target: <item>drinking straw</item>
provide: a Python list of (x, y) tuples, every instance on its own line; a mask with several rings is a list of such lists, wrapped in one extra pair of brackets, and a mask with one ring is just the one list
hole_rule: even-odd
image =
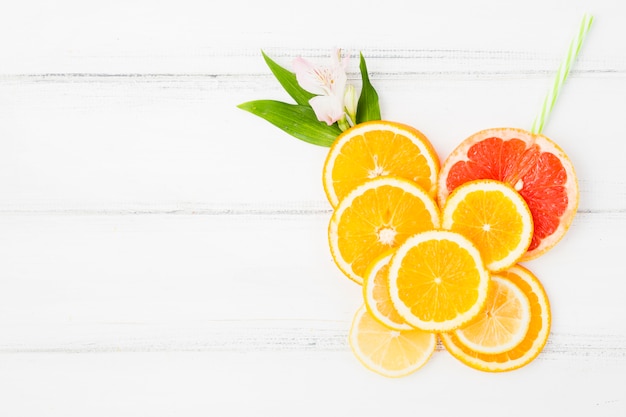
[(587, 13), (585, 13), (581, 21), (579, 29), (576, 36), (571, 41), (566, 57), (561, 63), (555, 76), (554, 81), (543, 102), (541, 110), (535, 118), (531, 131), (537, 134), (541, 133), (558, 97), (561, 89), (570, 71), (572, 65), (576, 59), (585, 37), (589, 30), (593, 20), (593, 16)]

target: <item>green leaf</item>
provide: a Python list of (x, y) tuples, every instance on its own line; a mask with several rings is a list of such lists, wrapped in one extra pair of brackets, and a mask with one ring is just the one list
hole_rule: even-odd
[(359, 65), (362, 78), (362, 87), (361, 94), (358, 101), (357, 109), (356, 122), (360, 123), (372, 120), (381, 120), (381, 115), (379, 105), (379, 99), (376, 91), (370, 82), (368, 74), (365, 60), (362, 54), (360, 54), (360, 65)]
[(308, 105), (309, 100), (315, 96), (304, 89), (298, 84), (295, 74), (277, 64), (262, 51), (262, 54), (267, 64), (274, 75), (289, 95), (295, 100), (297, 104), (305, 106)]
[(257, 100), (240, 104), (236, 107), (247, 111), (264, 119), (291, 135), (299, 139), (312, 144), (329, 147), (335, 140), (341, 131), (336, 124), (329, 126), (323, 122), (318, 121), (313, 110), (309, 106), (288, 104), (283, 102), (271, 100)]

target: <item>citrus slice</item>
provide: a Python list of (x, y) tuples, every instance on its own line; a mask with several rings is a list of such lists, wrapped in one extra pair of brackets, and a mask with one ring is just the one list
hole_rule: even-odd
[(526, 200), (533, 217), (534, 229), (533, 238), (528, 250), (521, 260), (525, 261), (536, 258), (554, 246), (563, 236), (571, 224), (577, 209), (579, 198), (578, 186), (573, 165), (563, 150), (547, 137), (520, 129), (510, 128), (495, 128), (481, 131), (464, 140), (444, 161), (439, 178), (438, 197), (441, 206), (450, 193), (461, 184), (475, 179), (494, 179), (509, 183)]
[(508, 184), (494, 180), (476, 180), (462, 184), (450, 194), (442, 210), (442, 228), (462, 234), (473, 242), (478, 248), (487, 267), (491, 271), (497, 271), (505, 269), (516, 263), (526, 252), (531, 242), (533, 231), (532, 216), (524, 199)]
[(368, 179), (388, 175), (404, 178), (415, 182), (421, 186), (434, 198), (436, 192), (437, 178), (440, 165), (439, 159), (430, 141), (418, 130), (406, 125), (389, 121), (372, 121), (358, 124), (339, 135), (329, 150), (323, 169), (323, 185), (328, 199), (333, 207), (354, 188)]
[(527, 269), (519, 265), (515, 265), (509, 269), (498, 274), (509, 280), (524, 292), (530, 303), (530, 323), (524, 338), (518, 345), (506, 352), (491, 354), (477, 352), (464, 344), (454, 332), (440, 334), (441, 339), (445, 347), (452, 355), (465, 364), (479, 370), (491, 372), (500, 372), (513, 370), (526, 365), (536, 358), (545, 346), (550, 331), (551, 317), (549, 302), (546, 294), (539, 280)]
[(333, 259), (341, 271), (357, 283), (362, 284), (365, 271), (374, 259), (401, 244), (410, 236), (418, 232), (440, 227), (440, 213), (435, 201), (418, 185), (408, 180), (387, 176), (368, 180), (349, 193), (340, 203), (334, 211), (331, 217), (328, 231), (330, 248)]
[(514, 348), (524, 340), (530, 324), (530, 303), (523, 291), (507, 278), (494, 275), (492, 279), (492, 288), (484, 310), (472, 323), (454, 331), (461, 343), (476, 352), (493, 354), (505, 352)]
[(392, 329), (399, 330), (408, 330), (414, 328), (408, 325), (396, 310), (390, 298), (388, 277), (389, 263), (391, 259), (392, 253), (387, 253), (376, 260), (370, 265), (366, 271), (363, 284), (363, 292), (365, 304), (370, 314), (384, 325)]
[(355, 314), (349, 334), (349, 340), (353, 353), (364, 366), (373, 371), (387, 377), (401, 377), (414, 372), (423, 366), (429, 359), (435, 350), (437, 339), (435, 334), (416, 329), (400, 331), (388, 328), (372, 317), (363, 305)]
[(398, 248), (392, 258), (389, 270), (389, 283), (391, 299), (399, 314), (411, 325), (422, 330), (440, 332), (453, 330), (465, 324), (478, 315), (485, 303), (487, 297), (490, 279), (479, 252), (475, 245), (462, 235), (451, 231), (431, 230), (414, 235)]

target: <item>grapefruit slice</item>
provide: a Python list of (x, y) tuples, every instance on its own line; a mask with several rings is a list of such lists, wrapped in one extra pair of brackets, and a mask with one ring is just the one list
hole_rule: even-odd
[(445, 160), (440, 173), (438, 191), (439, 205), (443, 206), (450, 193), (459, 186), (469, 181), (481, 179), (490, 179), (507, 182), (525, 199), (533, 218), (534, 228), (533, 238), (527, 251), (520, 261), (526, 261), (536, 258), (554, 246), (565, 234), (574, 218), (578, 206), (579, 192), (574, 167), (565, 152), (555, 143), (545, 136), (514, 128), (494, 128), (478, 132), (464, 140)]

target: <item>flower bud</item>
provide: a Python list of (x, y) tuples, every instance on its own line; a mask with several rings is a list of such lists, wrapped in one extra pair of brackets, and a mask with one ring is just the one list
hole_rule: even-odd
[(356, 124), (356, 115), (358, 103), (358, 98), (355, 87), (351, 84), (347, 84), (345, 89), (344, 98), (344, 104), (346, 112), (352, 124)]

